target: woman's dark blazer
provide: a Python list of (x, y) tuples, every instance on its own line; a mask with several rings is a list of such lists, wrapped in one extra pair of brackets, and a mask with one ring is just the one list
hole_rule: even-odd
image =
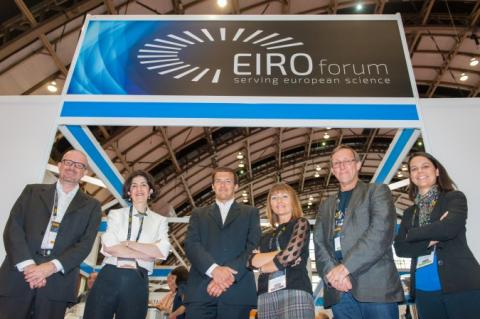
[[(412, 258), (411, 269), (410, 296), (414, 299), (415, 273), (417, 261), (415, 257), (430, 254), (434, 246), (427, 248), (431, 240), (440, 241), (437, 245), (437, 265), (443, 293), (459, 292), (480, 289), (480, 268), (479, 264), (468, 247), (466, 239), (467, 199), (461, 191), (453, 191), (445, 193), (441, 193), (431, 215), (431, 223), (422, 227), (418, 227), (418, 216), (416, 205), (409, 207), (404, 213), (398, 234), (395, 239), (394, 246), (398, 256)], [(448, 211), (447, 217), (440, 221), (440, 217)]]

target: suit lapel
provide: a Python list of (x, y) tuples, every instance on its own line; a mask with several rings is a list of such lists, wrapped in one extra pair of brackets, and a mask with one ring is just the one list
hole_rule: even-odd
[(40, 211), (42, 211), (48, 215), (50, 215), (52, 212), (54, 197), (56, 186), (55, 182), (54, 184), (46, 185), (44, 187), (41, 191), (40, 193), (40, 197), (45, 206), (45, 209)]
[(211, 205), (209, 209), (208, 214), (218, 226), (220, 228), (224, 227), (223, 226), (223, 224), (219, 207), (217, 207), (219, 206), (215, 203)]
[(228, 212), (226, 220), (223, 226), (225, 227), (231, 223), (239, 216), (240, 212), (240, 206), (234, 201), (231, 206), (229, 212)]
[(70, 203), (65, 213), (64, 218), (68, 216), (74, 212), (78, 210), (86, 204), (87, 200), (87, 196), (79, 189), (78, 190), (74, 197)]
[(347, 208), (345, 213), (344, 228), (351, 219), (355, 208), (358, 207), (364, 198), (364, 197), (366, 186), (363, 182), (359, 181), (358, 182), (354, 189), (353, 189), (351, 197), (347, 206)]

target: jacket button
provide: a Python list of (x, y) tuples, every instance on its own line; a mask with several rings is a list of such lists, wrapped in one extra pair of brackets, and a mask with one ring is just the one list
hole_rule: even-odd
[(439, 265), (437, 266), (443, 266), (444, 262), (443, 260), (438, 260), (437, 264)]

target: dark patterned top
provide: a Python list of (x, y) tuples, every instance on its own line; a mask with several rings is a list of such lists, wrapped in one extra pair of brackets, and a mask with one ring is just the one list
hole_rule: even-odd
[[(270, 229), (262, 235), (260, 242), (260, 252), (264, 253), (277, 250), (277, 242), (280, 250), (273, 261), (279, 270), (286, 269), (287, 289), (291, 289), (302, 290), (312, 294), (312, 287), (307, 270), (307, 265), (309, 254), (310, 228), (308, 220), (304, 218), (291, 219), (288, 223), (281, 224), (274, 229)], [(268, 291), (268, 282), (269, 274), (260, 274), (258, 282), (258, 293), (259, 295)]]

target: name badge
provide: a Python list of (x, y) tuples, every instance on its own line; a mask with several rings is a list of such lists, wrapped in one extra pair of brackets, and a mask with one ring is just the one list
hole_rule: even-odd
[(50, 232), (58, 233), (60, 225), (60, 223), (56, 221), (52, 221), (51, 224)]
[(340, 242), (341, 237), (339, 236), (338, 236), (334, 238), (334, 245), (335, 251), (341, 251), (341, 240)]
[(269, 293), (277, 291), (286, 288), (286, 270), (282, 270), (269, 274), (268, 287), (268, 291)]
[(127, 258), (117, 257), (117, 268), (124, 268), (135, 269), (137, 268), (137, 264), (135, 259), (133, 258)]
[(426, 255), (417, 257), (417, 269), (433, 264), (435, 251), (433, 251), (428, 255)]

